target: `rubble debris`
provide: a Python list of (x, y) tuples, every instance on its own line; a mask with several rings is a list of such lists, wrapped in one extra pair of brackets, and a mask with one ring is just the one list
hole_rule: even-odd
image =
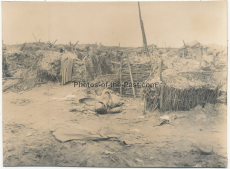
[(158, 119), (154, 119), (153, 123), (153, 127), (165, 125), (163, 124), (169, 124), (169, 119), (159, 118)]
[(145, 118), (145, 116), (138, 116), (138, 120), (139, 119)]
[(167, 115), (163, 115), (165, 116), (161, 116), (160, 119), (162, 119), (169, 120), (169, 116)]
[(112, 151), (105, 150), (104, 153), (108, 155), (109, 154), (114, 154), (116, 152), (110, 152)]
[(32, 101), (28, 99), (14, 99), (10, 102), (13, 104), (24, 106), (25, 106), (31, 103)]
[(131, 131), (140, 132), (140, 130), (138, 129), (130, 129)]
[(135, 159), (135, 161), (139, 163), (143, 163), (144, 161), (139, 159)]
[(86, 110), (86, 108), (82, 106), (75, 106), (73, 107), (68, 111), (73, 112), (84, 112), (82, 111)]
[(201, 144), (195, 145), (197, 144), (192, 144), (192, 147), (196, 148), (198, 152), (202, 155), (210, 155), (214, 153), (213, 148), (213, 147), (209, 145)]

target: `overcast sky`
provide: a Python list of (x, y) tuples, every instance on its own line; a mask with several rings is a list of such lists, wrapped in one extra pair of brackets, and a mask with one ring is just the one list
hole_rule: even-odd
[[(120, 43), (121, 46), (142, 46), (142, 37), (139, 18), (137, 2), (2, 2), (3, 39), (5, 44), (11, 44), (29, 42), (35, 41), (32, 32), (39, 39), (44, 42), (57, 40), (57, 43), (67, 43), (71, 40), (73, 44), (78, 41), (83, 44), (90, 43), (101, 43), (107, 46), (116, 46)], [(184, 39), (187, 42), (197, 40), (203, 44), (215, 43), (222, 45), (227, 45), (227, 3), (223, 1), (221, 2), (214, 1), (204, 2), (199, 1), (195, 2), (140, 2), (145, 30), (148, 44), (157, 44), (161, 47), (167, 46), (176, 47), (181, 47)]]

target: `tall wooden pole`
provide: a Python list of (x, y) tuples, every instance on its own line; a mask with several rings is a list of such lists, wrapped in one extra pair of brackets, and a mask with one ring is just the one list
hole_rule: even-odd
[(163, 81), (162, 75), (162, 71), (163, 61), (161, 56), (159, 71), (159, 76), (161, 81)]
[(159, 69), (160, 79), (162, 82), (162, 83), (160, 87), (160, 110), (163, 111), (163, 100), (164, 88), (164, 84), (162, 76), (162, 71), (163, 61), (161, 56), (160, 66)]
[(122, 59), (121, 57), (120, 66), (120, 95), (122, 95)]
[(146, 37), (145, 33), (144, 26), (141, 15), (141, 11), (139, 1), (138, 4), (139, 12), (140, 24), (142, 32), (143, 42), (143, 43), (145, 47), (146, 55), (149, 56), (149, 54), (148, 50)]

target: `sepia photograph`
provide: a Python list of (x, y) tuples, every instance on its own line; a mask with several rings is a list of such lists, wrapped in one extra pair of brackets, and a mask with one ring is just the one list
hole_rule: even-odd
[(228, 164), (227, 151), (227, 7), (227, 1), (120, 1), (62, 2), (2, 1), (2, 125), (3, 167), (29, 166), (68, 167), (127, 167), (204, 168), (226, 168)]

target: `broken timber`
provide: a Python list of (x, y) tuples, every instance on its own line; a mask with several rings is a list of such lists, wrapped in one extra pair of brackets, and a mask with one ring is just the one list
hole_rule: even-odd
[(32, 33), (36, 41), (37, 43), (37, 40), (34, 34)]
[(141, 29), (142, 31), (143, 43), (145, 47), (146, 55), (149, 56), (148, 48), (147, 43), (145, 32), (144, 27), (143, 21), (141, 15), (141, 11), (139, 2), (138, 1), (139, 14)]

